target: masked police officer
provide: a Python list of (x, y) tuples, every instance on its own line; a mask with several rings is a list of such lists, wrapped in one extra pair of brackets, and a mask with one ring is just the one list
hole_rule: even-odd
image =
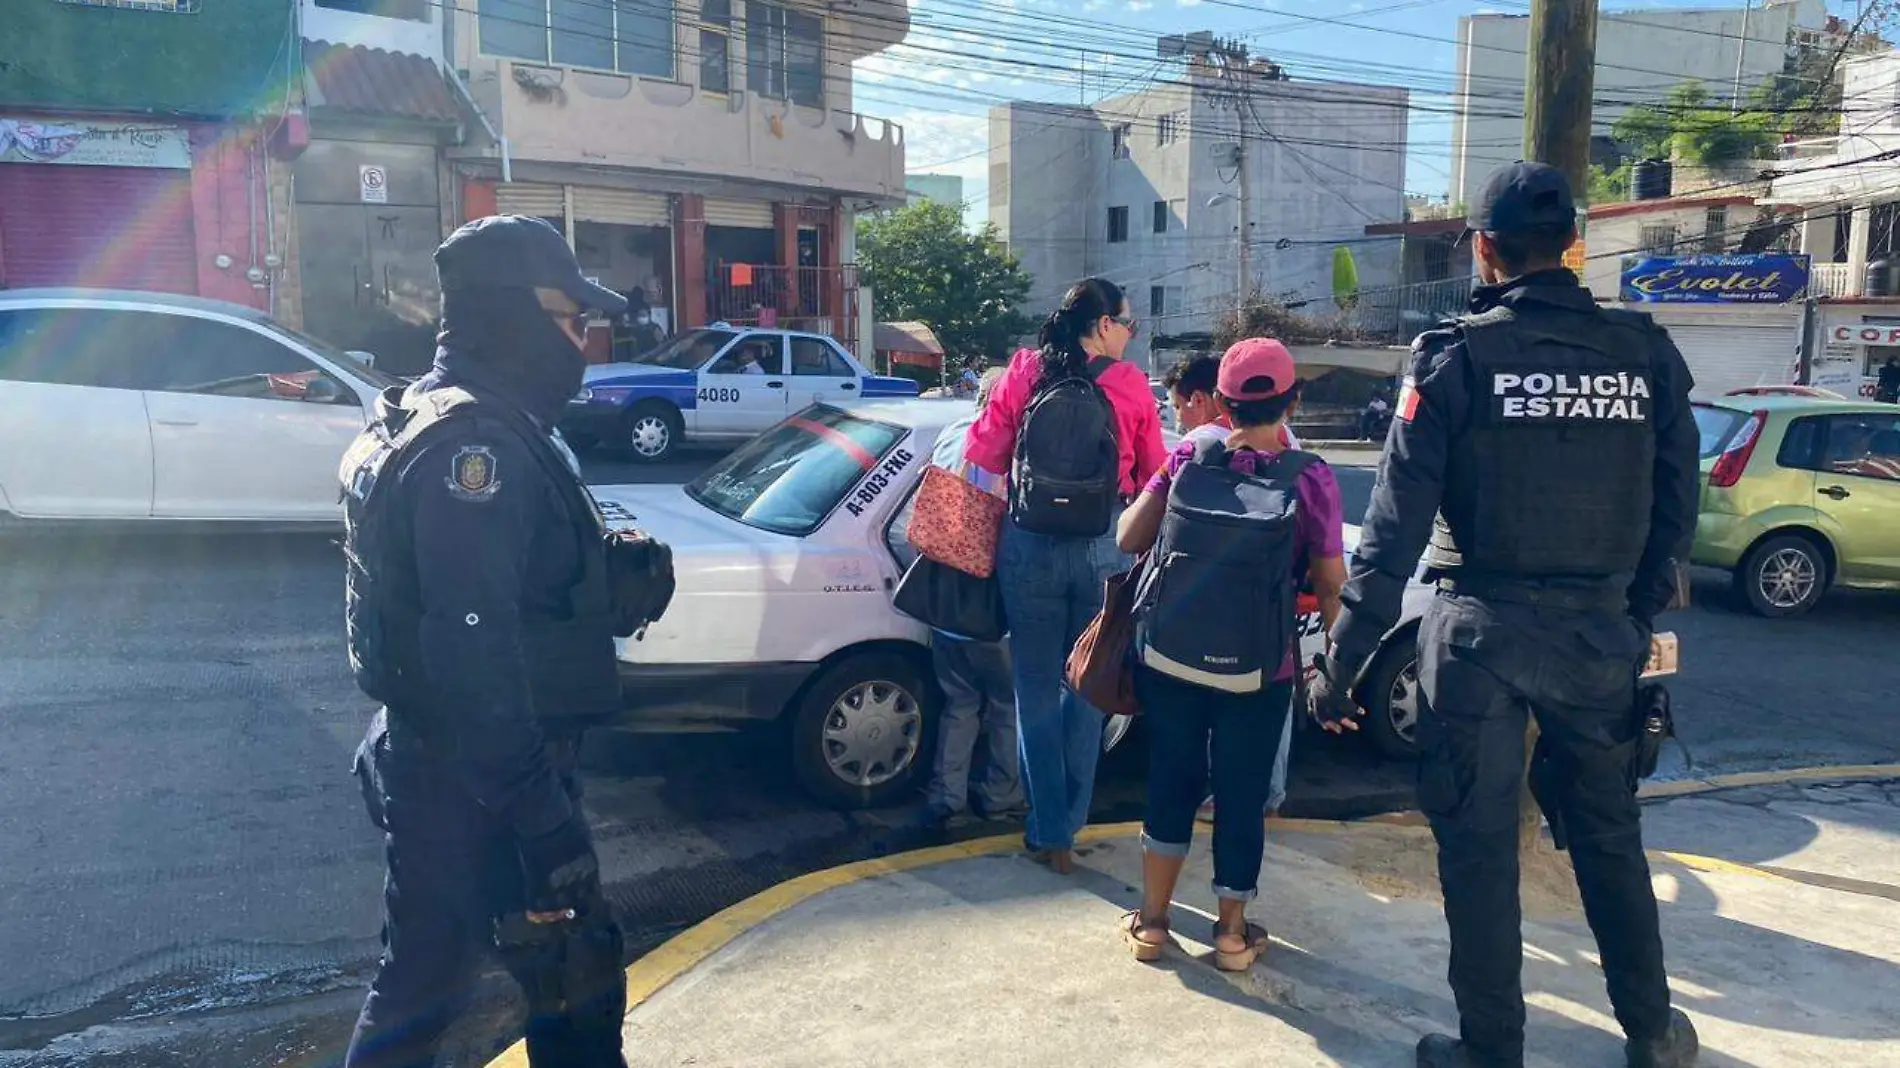
[(1632, 766), (1638, 726), (1634, 689), (1658, 613), (1672, 602), (1676, 561), (1685, 558), (1697, 508), (1697, 434), (1687, 398), (1691, 376), (1671, 340), (1644, 314), (1599, 308), (1560, 259), (1574, 237), (1574, 204), (1567, 180), (1551, 166), (1519, 162), (1490, 176), (1467, 219), (1482, 278), (1467, 315), (1418, 338), (1331, 641), (1313, 692), (1314, 716), (1332, 730), (1349, 725), (1358, 711), (1349, 693), (1380, 641), (1399, 621), (1402, 592), (1429, 540), (1429, 573), (1440, 585), (1417, 638), (1421, 686), (1419, 796), (1435, 834), (1451, 945), (1450, 979), (1461, 1020), (1461, 1038), (1429, 1035), (1417, 1047), (1420, 1068), (1518, 1068), (1523, 1064), (1525, 1017), (1516, 829), (1528, 715), (1535, 715), (1554, 774), (1553, 826), (1561, 819), (1631, 1068), (1684, 1068), (1695, 1063), (1699, 1044), (1689, 1019), (1670, 1005), (1656, 905), (1642, 843)]
[(581, 807), (574, 759), (580, 728), (619, 709), (614, 619), (609, 571), (610, 541), (571, 456), (552, 434), (554, 421), (582, 386), (587, 313), (621, 314), (625, 300), (585, 280), (562, 235), (538, 219), (501, 215), (457, 229), (435, 254), (442, 293), (442, 326), (434, 370), (406, 390), (392, 389), (379, 400), (373, 421), (343, 460), (350, 651), (360, 686), (384, 705), (358, 752), (357, 766), (372, 818), (385, 832), (388, 862), (382, 966), (364, 1005), (345, 1062), (352, 1068), (427, 1065), (489, 953), (497, 951), (528, 997), (528, 1058), (538, 1066), (623, 1066), (621, 938), (602, 897), (597, 859)]

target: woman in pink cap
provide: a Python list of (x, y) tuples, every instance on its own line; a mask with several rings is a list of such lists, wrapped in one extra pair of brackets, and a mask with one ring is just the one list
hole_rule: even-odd
[[(1250, 692), (1232, 692), (1144, 666), (1136, 668), (1136, 691), (1147, 721), (1150, 762), (1143, 844), (1144, 903), (1127, 921), (1126, 936), (1137, 959), (1156, 960), (1171, 943), (1169, 912), (1172, 895), (1190, 847), (1197, 809), (1206, 795), (1210, 766), (1215, 807), (1212, 846), (1218, 916), (1213, 931), (1216, 965), (1224, 970), (1243, 971), (1251, 966), (1267, 945), (1267, 930), (1246, 919), (1246, 906), (1256, 895), (1264, 845), (1263, 810), (1271, 784), (1260, 772), (1260, 759), (1279, 739), (1289, 714), (1296, 667), (1295, 645), (1290, 642), (1271, 683)], [(1224, 462), (1234, 471), (1267, 479), (1283, 453), (1309, 461), (1291, 480), (1295, 493), (1293, 563), (1284, 576), (1285, 633), (1293, 634), (1290, 615), (1300, 580), (1310, 581), (1327, 627), (1337, 615), (1344, 579), (1342, 505), (1337, 481), (1322, 460), (1288, 451), (1283, 431), (1301, 393), (1295, 367), (1286, 346), (1270, 338), (1249, 338), (1230, 346), (1219, 364), (1215, 402), (1231, 427), (1224, 439), (1225, 456), (1211, 454), (1205, 462)], [(1205, 444), (1190, 439), (1177, 448), (1120, 520), (1117, 543), (1124, 552), (1145, 552), (1156, 544), (1174, 480)]]

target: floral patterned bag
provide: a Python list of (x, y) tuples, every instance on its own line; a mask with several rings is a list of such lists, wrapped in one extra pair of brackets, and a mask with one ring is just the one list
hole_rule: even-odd
[(910, 544), (924, 556), (979, 578), (990, 578), (994, 573), (999, 533), (1007, 502), (949, 470), (932, 465), (926, 468), (906, 534)]

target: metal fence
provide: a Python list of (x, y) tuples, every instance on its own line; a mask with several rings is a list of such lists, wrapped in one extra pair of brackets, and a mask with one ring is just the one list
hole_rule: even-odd
[(1389, 335), (1404, 341), (1444, 319), (1465, 313), (1474, 279), (1465, 277), (1361, 290), (1353, 324), (1366, 331)]
[(858, 343), (858, 282), (856, 265), (825, 267), (791, 267), (779, 265), (720, 264), (707, 287), (707, 312), (709, 319), (739, 325), (775, 327), (830, 335), (856, 354)]

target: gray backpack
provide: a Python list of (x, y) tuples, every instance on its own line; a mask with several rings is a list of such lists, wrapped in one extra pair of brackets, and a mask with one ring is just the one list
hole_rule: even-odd
[(1140, 582), (1135, 612), (1135, 645), (1140, 662), (1150, 670), (1217, 691), (1240, 694), (1259, 692), (1269, 686), (1286, 656), (1294, 636), (1297, 587), (1293, 573), (1296, 555), (1299, 475), (1320, 457), (1291, 449), (1275, 455), (1257, 475), (1244, 474), (1228, 467), (1229, 450), (1218, 440), (1199, 442), (1194, 457), (1173, 478), (1158, 538)]

